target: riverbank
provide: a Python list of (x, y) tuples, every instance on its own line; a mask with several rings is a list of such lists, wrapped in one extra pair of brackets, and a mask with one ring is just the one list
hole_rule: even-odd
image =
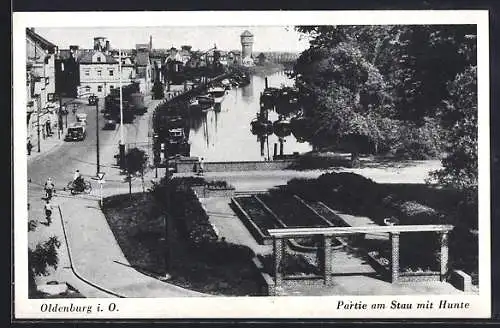
[(274, 74), (281, 71), (284, 71), (285, 67), (281, 64), (273, 63), (265, 63), (264, 65), (260, 65), (251, 67), (249, 69), (250, 74), (253, 74), (261, 77), (265, 77), (268, 75)]

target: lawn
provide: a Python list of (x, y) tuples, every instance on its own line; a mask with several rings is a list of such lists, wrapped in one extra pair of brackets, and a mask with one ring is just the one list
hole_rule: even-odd
[(170, 240), (166, 240), (165, 225), (160, 210), (150, 193), (136, 193), (131, 195), (117, 195), (105, 199), (103, 208), (108, 222), (124, 254), (131, 265), (141, 272), (155, 276), (164, 276), (166, 265), (167, 247), (171, 247), (170, 268), (168, 272), (172, 277), (168, 282), (182, 287), (213, 295), (233, 296), (258, 295), (260, 288), (255, 277), (255, 270), (250, 261), (245, 259), (219, 258), (215, 256), (207, 256), (207, 253), (192, 247), (183, 236), (176, 223), (174, 223)]

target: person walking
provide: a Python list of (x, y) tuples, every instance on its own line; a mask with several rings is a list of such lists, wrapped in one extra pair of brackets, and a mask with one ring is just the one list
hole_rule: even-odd
[(32, 142), (31, 144), (31, 140), (28, 140), (27, 145), (27, 151), (28, 155), (31, 155), (31, 151), (33, 147)]
[(47, 136), (51, 136), (51, 129), (50, 122), (48, 119), (45, 124), (46, 130), (46, 134)]
[(204, 173), (204, 159), (205, 158), (201, 157), (198, 164), (198, 175), (203, 175)]
[(52, 205), (51, 205), (49, 200), (47, 199), (44, 208), (45, 206), (45, 211), (47, 223), (47, 225), (50, 225), (51, 223), (52, 217), (51, 219), (52, 211)]

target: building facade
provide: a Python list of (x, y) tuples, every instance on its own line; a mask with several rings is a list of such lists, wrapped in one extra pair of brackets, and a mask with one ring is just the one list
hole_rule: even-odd
[(153, 75), (152, 66), (150, 58), (150, 54), (148, 49), (141, 48), (136, 50), (136, 54), (134, 59), (136, 72), (135, 80), (139, 85), (140, 90), (143, 94), (147, 94), (151, 91), (153, 79), (154, 79)]
[[(119, 63), (118, 59), (119, 57), (117, 51), (112, 55), (110, 52), (106, 53), (99, 50), (93, 50), (83, 55), (79, 61), (79, 71), (80, 79), (79, 96), (81, 97), (93, 94), (99, 97), (104, 97), (114, 88), (119, 87), (120, 81)], [(135, 70), (131, 58), (128, 54), (123, 54), (121, 59), (122, 61), (122, 85), (130, 84), (135, 78)]]
[(26, 110), (27, 126), (27, 136), (34, 144), (38, 142), (38, 133), (40, 130), (40, 138), (46, 138), (46, 131), (45, 127), (48, 125), (53, 129), (60, 123), (58, 120), (59, 109), (55, 91), (55, 57), (58, 50), (57, 46), (44, 38), (37, 34), (33, 28), (26, 28), (26, 94), (27, 106)]

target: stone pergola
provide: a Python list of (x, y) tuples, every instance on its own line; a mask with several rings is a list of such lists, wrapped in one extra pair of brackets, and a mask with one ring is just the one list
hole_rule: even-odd
[(399, 260), (400, 238), (400, 233), (437, 232), (440, 236), (440, 268), (439, 277), (442, 282), (448, 273), (448, 233), (455, 228), (451, 225), (395, 225), (392, 226), (341, 227), (305, 228), (268, 229), (268, 232), (273, 241), (274, 279), (275, 289), (281, 287), (284, 277), (284, 273), (280, 270), (280, 265), (285, 253), (285, 240), (290, 239), (312, 236), (322, 236), (322, 241), (321, 245), (322, 251), (320, 254), (323, 259), (321, 267), (322, 276), (325, 284), (330, 284), (332, 277), (332, 239), (336, 237), (360, 234), (383, 233), (388, 233), (391, 241), (391, 282), (397, 282), (400, 277)]

